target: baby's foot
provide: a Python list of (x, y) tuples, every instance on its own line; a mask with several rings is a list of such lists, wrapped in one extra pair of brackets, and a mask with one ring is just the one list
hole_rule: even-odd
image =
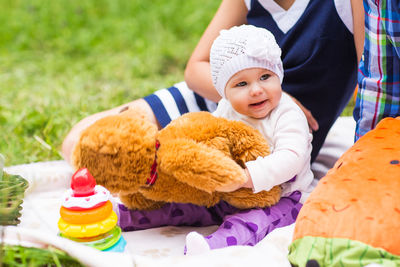
[(195, 255), (200, 254), (206, 252), (210, 250), (210, 248), (208, 244), (203, 236), (196, 232), (190, 232), (186, 237), (186, 255)]

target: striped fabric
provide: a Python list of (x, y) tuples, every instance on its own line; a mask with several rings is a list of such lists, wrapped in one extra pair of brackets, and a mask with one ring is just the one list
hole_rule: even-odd
[(175, 119), (188, 112), (206, 111), (213, 112), (216, 108), (217, 104), (202, 97), (191, 90), (187, 86), (185, 82), (181, 82), (174, 85), (174, 86), (164, 89), (159, 90), (148, 96), (143, 98), (145, 99), (152, 109), (156, 117), (162, 128), (164, 128), (171, 120)]
[(399, 0), (364, 0), (365, 18), (365, 35), (364, 54), (360, 64), (358, 76), (359, 90), (357, 96), (356, 104), (353, 115), (357, 123), (355, 138), (356, 141), (367, 132), (375, 127), (380, 120), (385, 117), (395, 117), (400, 115), (400, 12), (400, 7)]

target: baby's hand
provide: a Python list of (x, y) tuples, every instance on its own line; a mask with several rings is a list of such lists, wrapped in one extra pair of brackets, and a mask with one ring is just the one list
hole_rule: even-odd
[(249, 173), (247, 169), (248, 168), (244, 169), (243, 170), (243, 175), (244, 179), (242, 179), (246, 182), (239, 184), (238, 183), (234, 184), (225, 185), (222, 187), (218, 188), (218, 190), (216, 191), (223, 192), (232, 192), (237, 190), (241, 188), (253, 188), (253, 184)]
[(241, 186), (245, 188), (249, 188), (253, 189), (253, 183), (249, 172), (247, 168), (244, 169), (245, 174), (248, 179), (247, 180), (247, 181)]

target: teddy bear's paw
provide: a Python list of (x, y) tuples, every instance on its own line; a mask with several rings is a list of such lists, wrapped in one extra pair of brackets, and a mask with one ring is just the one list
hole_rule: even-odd
[(203, 236), (196, 232), (190, 232), (186, 237), (186, 255), (196, 255), (204, 253), (210, 250), (210, 248), (207, 242)]
[(276, 204), (279, 200), (281, 196), (281, 191), (282, 191), (280, 186), (274, 186), (271, 190), (267, 191), (262, 191), (258, 193), (253, 193), (252, 189), (246, 188), (241, 188), (233, 192), (225, 193), (220, 193), (221, 199), (236, 207), (240, 209), (259, 208), (267, 207)]
[(160, 201), (155, 201), (145, 198), (142, 194), (138, 193), (135, 193), (131, 194), (120, 194), (120, 197), (119, 195), (121, 201), (126, 207), (130, 209), (149, 210), (153, 210), (161, 208), (165, 203)]
[(174, 179), (170, 179), (170, 177), (163, 173), (159, 173), (159, 177), (153, 185), (141, 187), (139, 191), (145, 198), (150, 199), (156, 201), (160, 201), (180, 203), (190, 203), (201, 206), (206, 206), (208, 207), (213, 206), (221, 200), (215, 194), (209, 193), (190, 186)]

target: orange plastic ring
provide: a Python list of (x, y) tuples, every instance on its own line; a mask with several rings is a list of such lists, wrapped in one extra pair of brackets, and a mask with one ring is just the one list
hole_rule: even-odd
[(80, 211), (75, 210), (71, 210), (64, 207), (61, 207), (60, 212), (61, 217), (65, 222), (73, 224), (88, 224), (98, 222), (103, 220), (107, 218), (110, 214), (112, 210), (112, 205), (110, 201), (107, 201), (105, 204), (99, 207), (91, 209), (79, 210)]
[(61, 218), (59, 219), (58, 224), (59, 229), (62, 234), (70, 237), (79, 238), (84, 238), (93, 237), (105, 233), (109, 231), (116, 226), (118, 219), (116, 214), (113, 210), (110, 215), (105, 220), (89, 224), (70, 224), (66, 222)]

